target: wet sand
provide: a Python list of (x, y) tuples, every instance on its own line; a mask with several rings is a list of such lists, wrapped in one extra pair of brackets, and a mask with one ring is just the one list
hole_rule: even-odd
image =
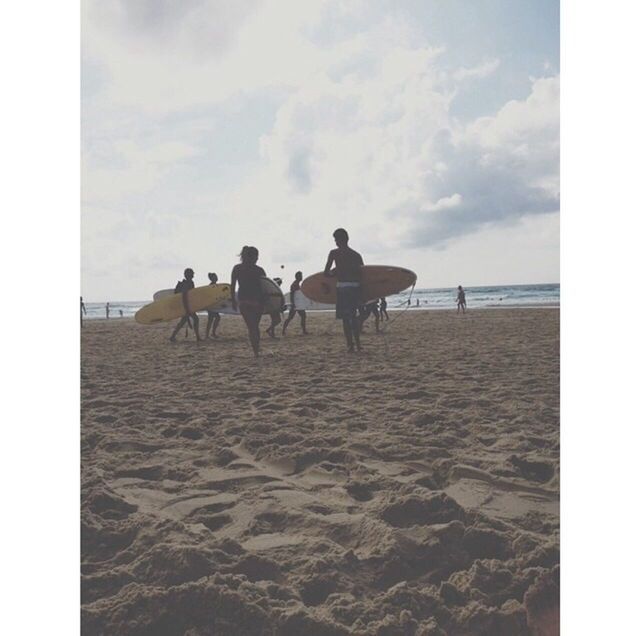
[(219, 340), (196, 343), (193, 337), (169, 344), (171, 324), (143, 327), (130, 320), (88, 321), (82, 333), (82, 633), (131, 635), (323, 635), (557, 634), (559, 507), (559, 313), (557, 309), (503, 309), (470, 311), (464, 316), (447, 311), (403, 313), (382, 337), (368, 320), (363, 355), (346, 355), (340, 324), (329, 314), (309, 314), (310, 336), (301, 336), (298, 318), (290, 325), (286, 338), (263, 340), (264, 355), (255, 366), (241, 319), (222, 316)]

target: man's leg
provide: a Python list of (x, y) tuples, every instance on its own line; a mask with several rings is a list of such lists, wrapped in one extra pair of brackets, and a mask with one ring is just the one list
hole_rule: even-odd
[(308, 333), (306, 329), (306, 312), (304, 311), (300, 311), (298, 312), (300, 315), (303, 334), (305, 335)]
[(361, 324), (358, 319), (357, 314), (356, 316), (355, 311), (352, 316), (352, 324), (353, 334), (355, 341), (356, 347), (358, 351), (361, 351), (362, 349), (360, 341), (360, 336)]
[(188, 319), (188, 316), (184, 316), (186, 317), (181, 318), (177, 325), (176, 326), (170, 338), (171, 343), (172, 342), (176, 342), (175, 341), (176, 336), (182, 327), (182, 326), (186, 324)]
[(352, 319), (349, 317), (342, 319), (343, 323), (343, 328), (348, 347), (348, 352), (354, 352), (353, 339), (353, 334)]
[(290, 308), (289, 314), (283, 325), (282, 334), (284, 337), (286, 330), (287, 327), (293, 319), (295, 315), (296, 311), (294, 308)]
[(196, 335), (197, 341), (201, 341), (201, 338), (199, 332), (199, 319), (196, 313), (191, 316), (192, 318), (193, 324), (193, 328)]

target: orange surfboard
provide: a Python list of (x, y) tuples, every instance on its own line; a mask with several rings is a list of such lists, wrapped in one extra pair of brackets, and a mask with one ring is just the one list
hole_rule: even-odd
[[(377, 299), (395, 294), (415, 285), (417, 278), (416, 274), (410, 270), (401, 267), (378, 265), (364, 265), (362, 269), (362, 302), (366, 303)], [(337, 302), (336, 285), (337, 280), (334, 276), (326, 277), (322, 271), (307, 278), (302, 282), (301, 289), (304, 295), (315, 302), (335, 304)]]

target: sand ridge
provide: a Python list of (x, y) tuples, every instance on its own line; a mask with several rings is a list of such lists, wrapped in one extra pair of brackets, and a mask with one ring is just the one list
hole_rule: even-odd
[(255, 365), (241, 320), (224, 316), (218, 340), (197, 344), (193, 338), (168, 344), (169, 324), (143, 327), (129, 320), (89, 322), (82, 331), (82, 631), (93, 634), (543, 634), (557, 611), (559, 440), (559, 315), (556, 309), (499, 309), (456, 314), (447, 311), (405, 313), (383, 338), (368, 327), (363, 355), (347, 356), (339, 326), (329, 313), (309, 315), (310, 336), (302, 337), (296, 320), (282, 339), (263, 340), (264, 355)]

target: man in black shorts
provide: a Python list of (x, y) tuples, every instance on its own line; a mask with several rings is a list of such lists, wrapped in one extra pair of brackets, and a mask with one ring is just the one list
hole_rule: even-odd
[[(354, 342), (358, 351), (362, 350), (360, 342), (360, 326), (357, 314), (358, 308), (361, 304), (361, 293), (362, 273), (361, 269), (364, 264), (360, 254), (348, 246), (349, 236), (345, 229), (339, 228), (333, 234), (337, 247), (329, 253), (324, 272), (325, 276), (337, 276), (337, 290), (336, 319), (342, 319), (344, 332), (349, 352), (354, 353)], [(331, 272), (331, 267), (335, 262), (335, 271)]]

